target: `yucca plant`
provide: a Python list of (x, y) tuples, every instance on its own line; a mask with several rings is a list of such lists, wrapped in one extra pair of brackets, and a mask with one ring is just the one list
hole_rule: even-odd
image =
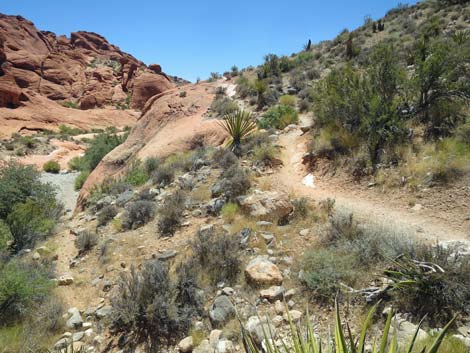
[(256, 122), (251, 113), (246, 111), (238, 110), (234, 112), (224, 116), (223, 120), (218, 122), (221, 127), (230, 135), (231, 139), (229, 143), (231, 150), (237, 155), (239, 155), (241, 142), (245, 138), (250, 134), (256, 129)]
[[(336, 302), (336, 312), (334, 329), (334, 333), (332, 339), (328, 339), (324, 346), (322, 340), (316, 337), (314, 333), (313, 327), (307, 313), (306, 324), (306, 328), (302, 329), (298, 325), (294, 325), (289, 315), (290, 331), (291, 336), (287, 342), (283, 339), (280, 347), (273, 344), (274, 339), (271, 332), (265, 332), (263, 326), (264, 338), (264, 350), (269, 353), (364, 353), (370, 322), (377, 308), (378, 303), (371, 308), (363, 324), (359, 338), (353, 336), (348, 325), (344, 326), (341, 320), (338, 303)], [(396, 331), (392, 333), (391, 339), (389, 339), (394, 313), (390, 309), (379, 345), (375, 344), (378, 342), (372, 342), (372, 353), (398, 353), (400, 347), (407, 347), (400, 352), (412, 353), (415, 345), (419, 330), (423, 321), (420, 322), (412, 339), (407, 345), (405, 342), (398, 342)], [(420, 353), (438, 353), (440, 347), (449, 328), (455, 320), (455, 317), (445, 326), (429, 348), (425, 347)], [(248, 332), (242, 326), (242, 337), (244, 348), (246, 353), (262, 353), (261, 349), (257, 347)]]

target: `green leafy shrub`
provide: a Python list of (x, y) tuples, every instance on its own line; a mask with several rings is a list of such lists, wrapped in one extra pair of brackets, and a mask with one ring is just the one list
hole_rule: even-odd
[(186, 197), (184, 193), (180, 189), (174, 193), (166, 196), (161, 206), (158, 210), (159, 219), (158, 224), (158, 230), (161, 235), (166, 236), (170, 236), (174, 234), (179, 227), (181, 223), (181, 219), (183, 214)]
[(268, 166), (273, 166), (274, 163), (278, 154), (278, 150), (271, 144), (266, 144), (255, 147), (253, 154), (254, 161)]
[(14, 161), (5, 164), (0, 170), (0, 218), (5, 219), (17, 203), (22, 203), (31, 198), (45, 206), (56, 206), (54, 189), (50, 184), (45, 184), (40, 181), (40, 174), (31, 166), (26, 166)]
[(96, 233), (86, 230), (81, 232), (77, 235), (77, 236), (75, 240), (75, 246), (78, 250), (79, 251), (79, 255), (82, 255), (87, 252), (93, 249), (98, 243), (98, 237)]
[(75, 180), (74, 185), (75, 190), (80, 190), (83, 186), (87, 179), (90, 174), (90, 172), (88, 171), (82, 171), (77, 177)]
[(144, 169), (147, 174), (148, 175), (150, 176), (158, 167), (160, 163), (159, 159), (156, 157), (149, 157), (145, 160), (144, 165)]
[(22, 136), (20, 139), (20, 143), (22, 144), (29, 149), (33, 149), (36, 145), (36, 142), (32, 137), (28, 136)]
[(59, 133), (63, 135), (64, 135), (74, 136), (84, 134), (87, 132), (84, 130), (80, 129), (65, 125), (61, 124), (60, 126), (59, 124)]
[(259, 126), (264, 129), (271, 128), (282, 129), (291, 124), (296, 124), (298, 121), (298, 114), (296, 110), (291, 106), (282, 105), (278, 105), (269, 109), (263, 116), (259, 122)]
[(155, 208), (153, 202), (142, 200), (133, 202), (129, 202), (126, 206), (126, 212), (125, 217), (123, 221), (123, 227), (126, 229), (135, 229), (140, 227), (144, 225), (150, 221), (155, 215)]
[(9, 246), (8, 247), (9, 244), (13, 239), (11, 232), (8, 226), (4, 221), (0, 219), (0, 253), (3, 251), (7, 250)]
[(302, 269), (303, 271), (302, 280), (311, 291), (314, 297), (322, 302), (331, 303), (342, 289), (340, 282), (346, 283), (347, 285), (352, 286), (355, 284), (357, 272), (355, 272), (353, 267), (354, 263), (354, 258), (351, 254), (345, 253), (341, 253), (334, 249), (326, 249), (320, 248), (320, 249), (308, 251), (302, 260)]
[(75, 171), (82, 171), (86, 170), (86, 167), (84, 159), (80, 157), (76, 156), (69, 160), (68, 165), (69, 169)]
[(78, 109), (79, 107), (77, 103), (75, 102), (69, 101), (65, 101), (61, 103), (61, 105), (67, 108), (69, 108)]
[(123, 135), (118, 135), (115, 133), (110, 131), (106, 131), (97, 135), (91, 140), (88, 148), (83, 156), (85, 165), (86, 165), (87, 169), (91, 171), (95, 169), (104, 156), (110, 152), (116, 147), (123, 143), (127, 137), (127, 134)]
[(279, 104), (281, 105), (295, 107), (296, 105), (296, 97), (292, 95), (284, 95), (280, 97), (279, 98)]
[(222, 208), (220, 213), (224, 220), (229, 223), (232, 223), (237, 215), (238, 215), (240, 211), (238, 205), (230, 202), (225, 204)]
[(58, 162), (56, 161), (51, 160), (43, 164), (43, 170), (46, 172), (56, 174), (60, 172), (60, 166)]
[[(13, 208), (12, 212), (8, 215), (7, 220), (14, 242), (14, 248), (18, 251), (26, 247), (31, 247), (38, 241), (44, 239), (51, 234), (58, 216), (53, 214), (54, 210), (49, 206), (47, 208), (31, 199), (30, 199), (23, 203), (17, 203)], [(53, 207), (55, 207), (55, 202)]]
[(191, 315), (193, 311), (191, 306), (178, 300), (176, 296), (175, 283), (171, 281), (168, 267), (160, 261), (152, 261), (144, 264), (142, 271), (138, 272), (132, 267), (130, 273), (123, 274), (118, 284), (118, 294), (112, 298), (113, 311), (112, 316), (112, 328), (114, 333), (124, 335), (127, 348), (134, 350), (139, 344), (144, 344), (148, 352), (157, 352), (163, 345), (174, 344), (188, 332), (191, 324)]
[(236, 91), (238, 95), (242, 98), (245, 98), (256, 95), (256, 91), (253, 84), (246, 76), (242, 75), (240, 76), (239, 76), (235, 82), (236, 82)]
[(144, 184), (148, 181), (149, 177), (149, 176), (146, 171), (144, 166), (139, 162), (134, 162), (130, 167), (126, 173), (125, 177), (125, 181), (131, 185), (134, 186), (140, 186)]
[(20, 322), (28, 315), (33, 306), (43, 302), (50, 294), (53, 284), (49, 277), (50, 273), (48, 269), (40, 265), (20, 261), (15, 259), (5, 264), (0, 264), (0, 322), (5, 325), (9, 325)]

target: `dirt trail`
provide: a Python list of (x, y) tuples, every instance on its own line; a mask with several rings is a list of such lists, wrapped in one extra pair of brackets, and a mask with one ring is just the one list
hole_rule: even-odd
[[(399, 205), (389, 199), (386, 195), (378, 196), (360, 189), (354, 190), (350, 187), (330, 182), (329, 177), (313, 177), (313, 185), (307, 186), (304, 179), (308, 174), (302, 163), (302, 157), (306, 150), (308, 139), (298, 128), (287, 133), (281, 134), (279, 142), (282, 147), (282, 160), (284, 165), (279, 172), (279, 181), (291, 192), (299, 196), (308, 196), (318, 201), (329, 198), (334, 199), (336, 207), (346, 209), (355, 214), (358, 219), (369, 222), (380, 223), (406, 231), (420, 239), (427, 241), (434, 241), (438, 240), (442, 242), (453, 241), (461, 241), (470, 244), (470, 230), (459, 229), (446, 217), (439, 217), (431, 210), (424, 209), (417, 211)], [(309, 122), (307, 116), (301, 116), (301, 124), (305, 125)], [(312, 174), (309, 178), (312, 182)]]

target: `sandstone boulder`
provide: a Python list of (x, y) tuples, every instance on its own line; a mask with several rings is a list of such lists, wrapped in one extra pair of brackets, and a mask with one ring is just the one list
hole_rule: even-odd
[(277, 266), (270, 261), (264, 257), (258, 256), (251, 260), (248, 264), (245, 270), (245, 276), (247, 281), (252, 284), (257, 286), (270, 285), (281, 285), (283, 280), (282, 274)]
[(275, 191), (257, 191), (253, 194), (248, 196), (242, 196), (237, 199), (243, 211), (254, 217), (266, 220), (285, 220), (293, 210), (293, 206), (289, 199), (288, 195), (286, 193)]
[(143, 109), (147, 101), (152, 97), (173, 88), (173, 84), (164, 76), (152, 73), (143, 73), (135, 78), (133, 89), (133, 93), (131, 107), (135, 109)]

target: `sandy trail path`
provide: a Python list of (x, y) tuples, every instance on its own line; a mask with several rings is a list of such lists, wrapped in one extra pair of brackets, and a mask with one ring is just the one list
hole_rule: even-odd
[[(302, 162), (302, 157), (307, 149), (308, 139), (307, 135), (303, 135), (299, 128), (289, 132), (281, 134), (279, 143), (282, 147), (282, 157), (283, 165), (278, 174), (279, 182), (283, 184), (286, 189), (298, 196), (305, 196), (310, 197), (317, 201), (323, 200), (328, 198), (335, 199), (335, 206), (352, 212), (359, 220), (382, 224), (402, 230), (424, 241), (434, 241), (447, 242), (460, 241), (470, 246), (470, 229), (466, 230), (457, 227), (450, 221), (444, 217), (438, 217), (430, 210), (423, 209), (419, 211), (415, 211), (397, 204), (384, 195), (380, 197), (359, 189), (355, 190), (347, 186), (331, 183), (328, 176), (322, 177), (314, 177), (313, 186), (304, 185), (308, 174)], [(310, 122), (308, 117), (303, 115), (301, 119), (301, 125), (308, 125)]]

